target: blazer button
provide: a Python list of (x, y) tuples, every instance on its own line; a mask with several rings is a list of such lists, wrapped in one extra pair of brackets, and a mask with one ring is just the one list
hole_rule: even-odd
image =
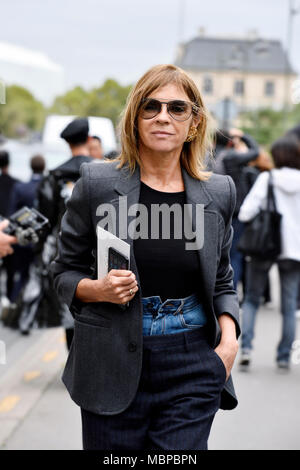
[(137, 348), (137, 344), (133, 342), (131, 342), (130, 344), (129, 342), (128, 348), (130, 352), (135, 352)]

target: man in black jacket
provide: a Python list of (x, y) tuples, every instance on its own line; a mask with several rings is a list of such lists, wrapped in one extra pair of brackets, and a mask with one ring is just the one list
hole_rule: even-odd
[[(77, 118), (67, 125), (60, 135), (69, 145), (72, 154), (71, 158), (50, 172), (50, 173), (42, 182), (38, 190), (38, 210), (42, 213), (49, 219), (51, 227), (51, 234), (57, 241), (61, 220), (66, 208), (66, 203), (70, 197), (74, 186), (80, 175), (79, 172), (82, 163), (93, 161), (89, 156), (88, 142), (89, 136), (89, 127), (87, 118)], [(73, 319), (66, 306), (61, 304), (63, 324), (66, 330), (66, 337), (68, 349), (70, 348), (73, 336)], [(54, 289), (52, 295), (56, 295)], [(54, 259), (55, 253), (52, 254)]]
[[(35, 155), (31, 158), (30, 165), (32, 172), (30, 181), (26, 182), (17, 182), (14, 186), (11, 193), (9, 212), (9, 216), (10, 216), (25, 206), (29, 208), (34, 207), (35, 200), (36, 198), (37, 188), (42, 178), (45, 167), (45, 161), (42, 155)], [(14, 274), (14, 281), (8, 287), (7, 296), (12, 303), (15, 303), (21, 291), (28, 279), (30, 266), (34, 261), (34, 251), (32, 246), (17, 246), (13, 255), (9, 257), (6, 261), (7, 268)]]

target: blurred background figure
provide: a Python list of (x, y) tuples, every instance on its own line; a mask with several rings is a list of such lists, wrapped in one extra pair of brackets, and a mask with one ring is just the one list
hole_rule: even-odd
[(65, 211), (65, 205), (72, 192), (74, 186), (80, 175), (80, 167), (82, 163), (93, 161), (89, 155), (88, 137), (89, 127), (87, 118), (77, 118), (69, 123), (60, 135), (69, 145), (71, 153), (71, 157), (63, 163), (54, 169), (44, 178), (39, 186), (37, 198), (37, 209), (49, 219), (51, 227), (50, 231), (58, 234), (61, 219)]
[[(89, 154), (89, 126), (87, 118), (76, 118), (67, 125), (60, 135), (69, 145), (72, 154), (71, 158), (50, 172), (50, 174), (44, 178), (38, 188), (37, 203), (37, 209), (48, 218), (51, 226), (46, 243), (43, 249), (41, 260), (47, 273), (47, 279), (43, 278), (47, 284), (45, 288), (49, 302), (45, 301), (43, 307), (44, 311), (43, 318), (49, 318), (49, 325), (51, 322), (51, 317), (58, 316), (61, 318), (61, 324), (65, 327), (67, 346), (69, 350), (73, 338), (74, 324), (73, 318), (66, 305), (60, 302), (50, 280), (49, 265), (56, 255), (57, 243), (61, 220), (66, 209), (66, 204), (72, 193), (74, 185), (80, 176), (80, 168), (83, 163), (89, 163), (93, 161)], [(54, 316), (53, 309), (57, 310)]]
[[(251, 354), (253, 347), (254, 330), (256, 314), (264, 291), (267, 275), (272, 265), (277, 262), (279, 269), (281, 292), (282, 334), (277, 349), (276, 359), (278, 367), (282, 369), (288, 369), (290, 365), (290, 353), (296, 330), (296, 315), (300, 278), (300, 141), (293, 135), (289, 134), (276, 141), (272, 146), (271, 151), (275, 166), (272, 171), (273, 177), (274, 193), (278, 212), (282, 215), (281, 231), (282, 243), (282, 251), (278, 259), (265, 261), (252, 256), (247, 263), (247, 277), (245, 297), (242, 307), (243, 326), (242, 331), (242, 354), (240, 364), (244, 369), (249, 367), (251, 360)], [(257, 179), (254, 185), (240, 208), (239, 219), (243, 223), (252, 220), (260, 210), (266, 208), (267, 190), (269, 176), (268, 172), (263, 172)]]
[(294, 135), (300, 142), (300, 124), (298, 124), (298, 125), (289, 130), (288, 131), (286, 134), (287, 136), (292, 135)]
[[(9, 171), (10, 157), (8, 152), (4, 150), (0, 150), (0, 172), (1, 170), (0, 179), (0, 215), (7, 218), (10, 214), (10, 200), (13, 189), (18, 180), (9, 175)], [(6, 257), (0, 265), (0, 274), (4, 276), (5, 288), (4, 286), (6, 297), (11, 292), (13, 285), (13, 278), (14, 274), (11, 266), (10, 257)]]
[(232, 140), (229, 131), (228, 131), (224, 129), (217, 129), (215, 135), (213, 156), (216, 161), (219, 155), (224, 149), (229, 148), (232, 146)]
[(91, 136), (90, 138), (89, 136), (88, 142), (89, 156), (93, 157), (92, 158), (100, 160), (104, 158), (102, 143), (101, 138), (97, 136)]
[[(298, 125), (289, 130), (286, 134), (287, 136), (292, 135), (298, 139), (298, 140), (300, 144), (300, 124), (298, 124)], [(299, 319), (300, 317), (300, 284), (299, 286), (299, 291), (297, 307), (298, 310), (296, 315)]]
[(258, 157), (254, 160), (251, 160), (248, 164), (244, 169), (245, 181), (245, 188), (247, 191), (247, 195), (250, 190), (255, 182), (259, 174), (263, 171), (268, 171), (273, 168), (273, 163), (268, 153), (264, 149), (260, 148)]
[(67, 202), (72, 193), (73, 188), (80, 175), (80, 167), (82, 163), (93, 161), (88, 155), (88, 139), (89, 127), (87, 119), (77, 118), (68, 124), (60, 135), (69, 145), (72, 156), (65, 162), (49, 172), (45, 177), (42, 173), (45, 166), (44, 161), (40, 155), (32, 159), (31, 163), (34, 174), (30, 183), (26, 185), (19, 185), (12, 200), (15, 208), (22, 204), (32, 205), (49, 220), (49, 228), (47, 232), (34, 247), (35, 253), (34, 263), (30, 264), (27, 282), (17, 298), (15, 291), (10, 297), (15, 300), (5, 318), (5, 325), (14, 328), (18, 328), (22, 334), (29, 334), (30, 330), (35, 327), (41, 328), (63, 326), (66, 330), (67, 345), (69, 349), (73, 335), (73, 319), (66, 305), (61, 302), (53, 288), (49, 269), (49, 265), (56, 255), (58, 238), (61, 220), (65, 211)]
[(24, 206), (31, 208), (34, 206), (35, 198), (36, 200), (37, 189), (43, 176), (45, 170), (46, 164), (44, 157), (41, 155), (36, 155), (31, 158), (30, 162), (30, 166), (32, 173), (30, 181), (26, 183), (20, 182), (16, 183), (13, 188), (11, 196), (10, 205), (10, 214), (12, 214)]
[(234, 232), (231, 250), (231, 263), (234, 270), (234, 288), (237, 289), (238, 282), (243, 278), (243, 254), (237, 250), (237, 245), (243, 231), (244, 226), (242, 222), (238, 220), (238, 213), (243, 201), (249, 190), (249, 175), (244, 172), (250, 162), (256, 160), (259, 155), (259, 148), (254, 139), (248, 135), (245, 135), (240, 129), (231, 129), (228, 135), (222, 131), (217, 140), (218, 144), (216, 161), (213, 170), (217, 173), (226, 174), (232, 177), (236, 187), (236, 205), (233, 217), (232, 224)]
[[(244, 176), (245, 192), (247, 195), (254, 184), (257, 178), (262, 171), (268, 171), (273, 167), (273, 163), (268, 153), (264, 150), (260, 148), (259, 155), (255, 160), (251, 160), (248, 164), (243, 170)], [(246, 260), (244, 255), (242, 253), (242, 273), (240, 281), (242, 282), (243, 289), (243, 297), (246, 290), (247, 275), (246, 264)], [(267, 273), (267, 276), (264, 293), (263, 294), (263, 303), (266, 304), (271, 302), (271, 289), (269, 276)], [(243, 299), (241, 299), (242, 304)]]
[[(34, 253), (31, 246), (22, 247), (17, 245), (14, 250), (14, 254), (5, 260), (5, 264), (8, 275), (7, 290), (7, 296), (11, 303), (15, 302), (21, 290), (28, 279), (30, 266), (34, 260)], [(18, 210), (25, 206), (32, 208), (34, 205), (37, 193), (37, 189), (43, 176), (45, 168), (45, 158), (41, 155), (36, 155), (31, 158), (30, 166), (32, 173), (30, 181), (26, 183), (22, 182), (15, 183), (12, 189), (10, 200), (9, 215), (13, 214)]]
[(3, 217), (7, 217), (9, 215), (10, 203), (10, 198), (12, 190), (14, 186), (18, 181), (18, 180), (9, 175), (9, 166), (10, 160), (9, 153), (4, 150), (0, 150), (0, 172), (1, 170), (0, 179), (0, 213)]
[[(208, 159), (208, 168), (217, 173), (230, 175), (233, 179), (237, 190), (237, 198), (236, 207), (233, 219), (234, 235), (231, 250), (231, 261), (234, 271), (234, 285), (236, 290), (240, 281), (242, 287), (239, 293), (241, 303), (244, 295), (246, 280), (245, 257), (237, 248), (238, 243), (243, 231), (244, 224), (238, 220), (237, 216), (240, 208), (243, 201), (255, 182), (259, 174), (263, 171), (270, 170), (273, 165), (272, 161), (267, 152), (260, 148), (252, 137), (243, 133), (241, 130), (233, 128), (229, 131), (223, 130), (216, 130), (215, 141), (214, 157), (212, 161)], [(265, 303), (271, 301), (270, 285), (268, 275), (265, 290), (263, 295)]]

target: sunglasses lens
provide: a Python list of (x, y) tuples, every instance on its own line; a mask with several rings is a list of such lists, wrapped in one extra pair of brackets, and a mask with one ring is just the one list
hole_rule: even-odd
[(177, 120), (184, 120), (188, 119), (191, 115), (192, 111), (192, 106), (188, 103), (183, 101), (177, 100), (176, 101), (172, 101), (168, 103), (169, 112), (172, 117)]
[[(183, 121), (188, 120), (192, 113), (192, 106), (190, 103), (180, 100), (173, 100), (166, 103), (167, 107), (169, 113), (172, 118), (178, 121)], [(158, 100), (149, 98), (149, 99), (146, 98), (142, 103), (140, 110), (140, 117), (144, 119), (151, 119), (158, 115), (161, 111), (162, 107), (162, 103)]]
[(141, 114), (140, 114), (143, 119), (150, 119), (156, 116), (160, 112), (161, 108), (161, 104), (159, 101), (152, 99), (148, 99), (150, 100), (145, 100), (141, 108)]

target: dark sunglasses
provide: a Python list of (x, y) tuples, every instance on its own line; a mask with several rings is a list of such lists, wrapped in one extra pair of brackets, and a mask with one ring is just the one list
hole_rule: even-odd
[(150, 98), (144, 98), (141, 103), (139, 114), (142, 119), (152, 119), (160, 113), (162, 109), (162, 104), (167, 104), (167, 111), (171, 117), (175, 120), (180, 121), (184, 121), (190, 118), (193, 112), (198, 115), (199, 111), (199, 107), (193, 103), (181, 100), (160, 101), (156, 99)]

